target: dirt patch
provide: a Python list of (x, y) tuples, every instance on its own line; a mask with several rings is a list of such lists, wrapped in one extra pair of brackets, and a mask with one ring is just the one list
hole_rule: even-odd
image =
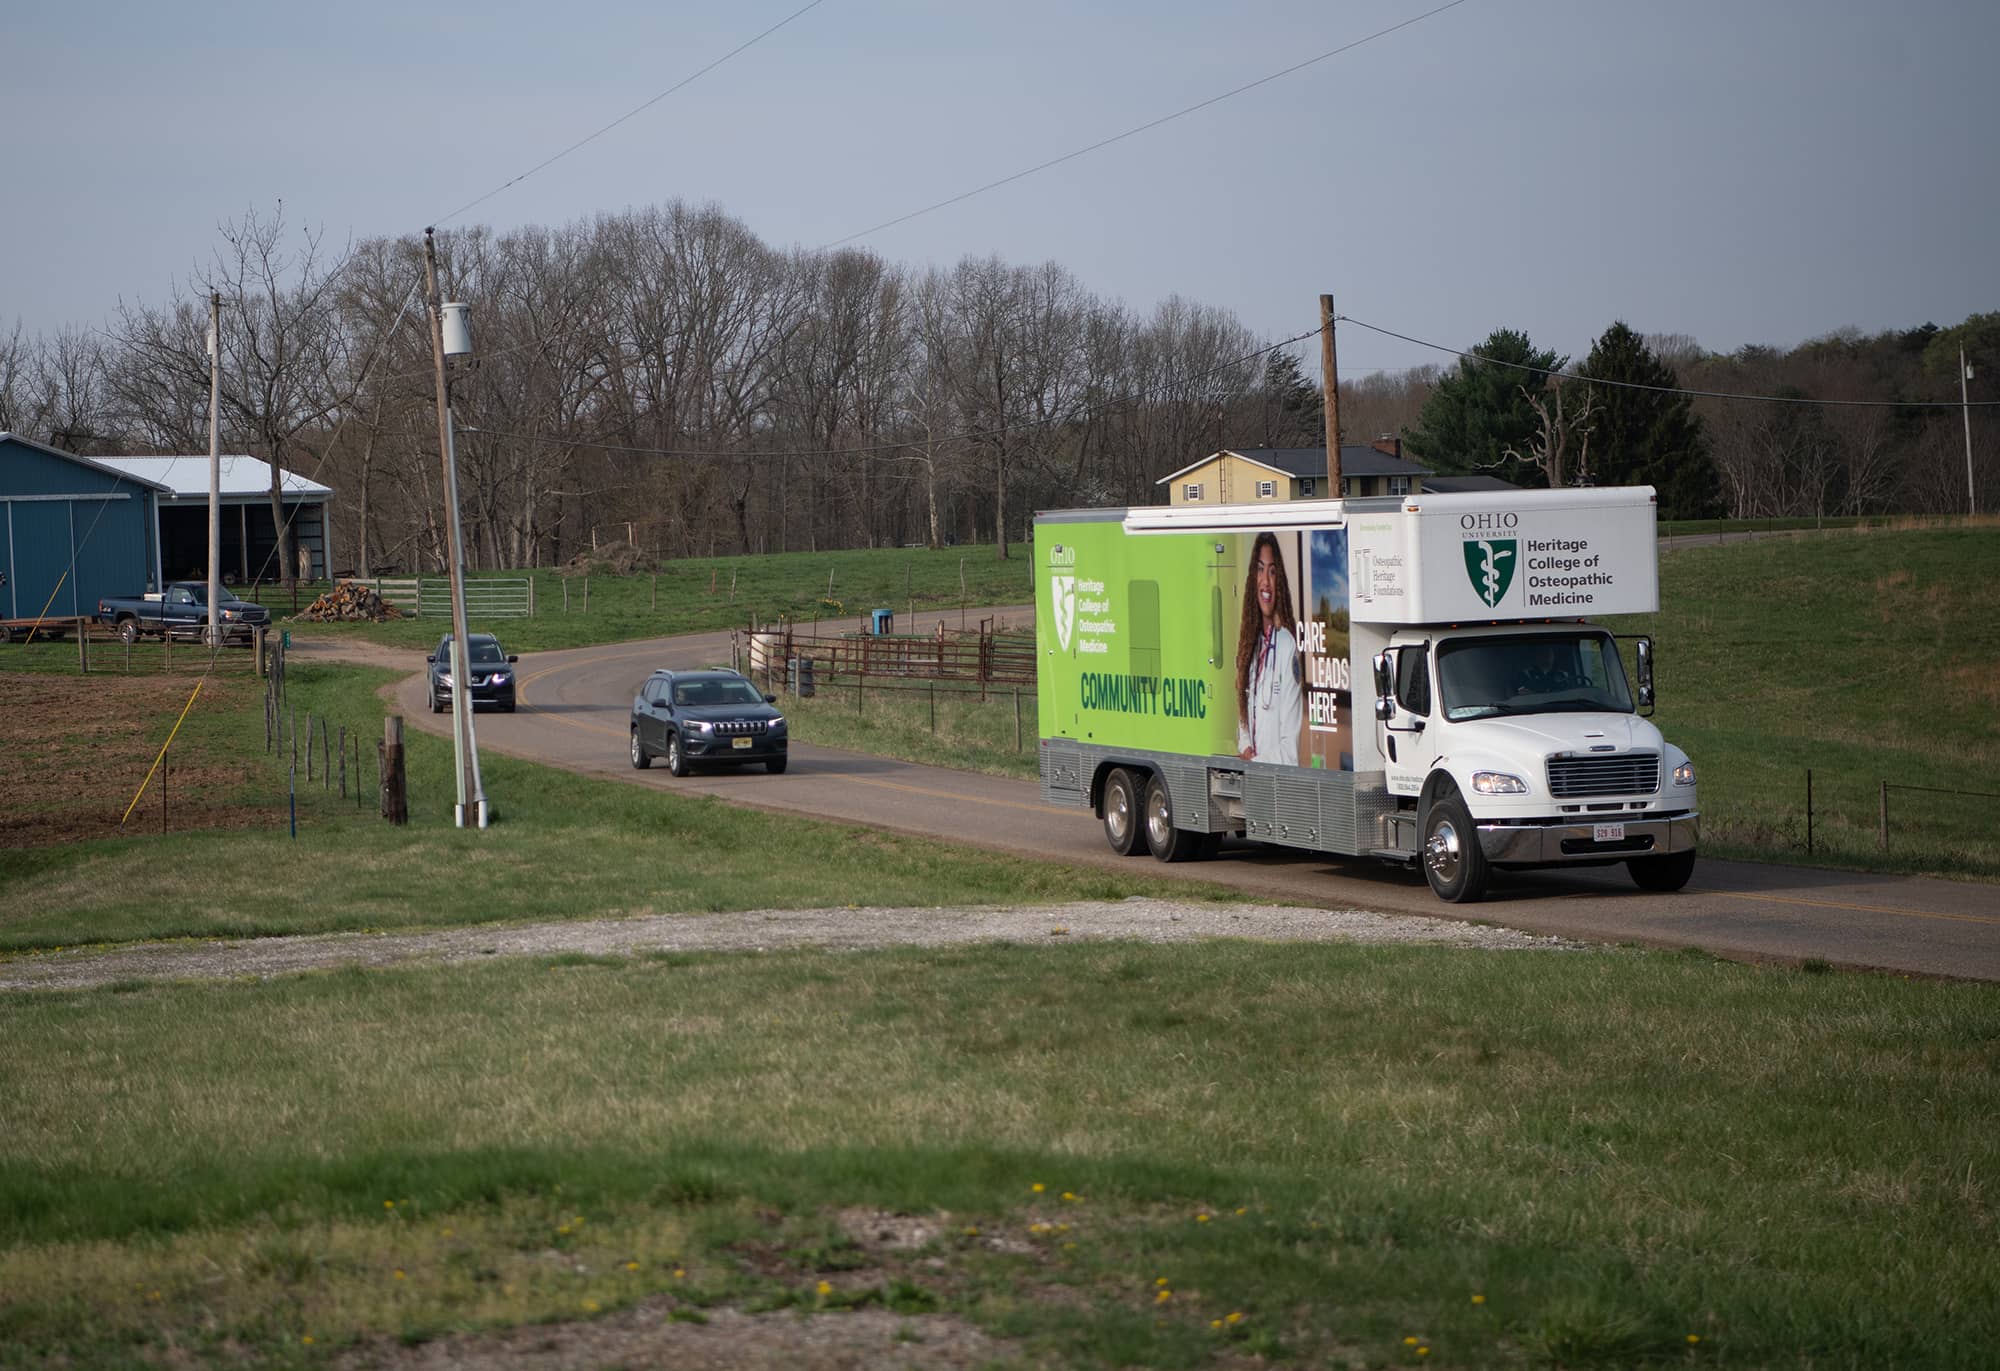
[[(194, 688), (194, 678), (175, 676), (77, 676), (12, 673), (0, 678), (0, 746), (9, 760), (6, 807), (0, 814), (0, 847), (48, 846), (124, 833), (242, 828), (269, 824), (269, 809), (220, 799), (238, 791), (258, 774), (252, 763), (213, 759), (178, 747), (168, 759), (164, 778), (156, 774), (128, 821), (124, 818)], [(260, 688), (234, 679), (209, 679), (189, 710), (189, 718), (239, 712), (238, 691)]]
[(581, 1371), (609, 1366), (684, 1371), (871, 1371), (877, 1368), (974, 1368), (1019, 1355), (1012, 1345), (991, 1338), (963, 1320), (936, 1314), (904, 1315), (873, 1308), (840, 1313), (783, 1311), (755, 1314), (720, 1308), (691, 1314), (667, 1300), (654, 1300), (600, 1319), (445, 1338), (412, 1348), (383, 1339), (343, 1355), (334, 1364), (350, 1371), (387, 1367), (400, 1371), (455, 1371), (459, 1368), (534, 1368), (538, 1371)]

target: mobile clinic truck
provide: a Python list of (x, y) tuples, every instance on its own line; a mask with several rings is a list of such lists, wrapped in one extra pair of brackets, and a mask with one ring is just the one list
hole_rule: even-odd
[(1613, 634), (1580, 616), (1656, 612), (1658, 598), (1654, 492), (1634, 487), (1043, 513), (1035, 524), (1041, 790), (1046, 801), (1094, 809), (1114, 850), (1175, 861), (1212, 852), (1224, 834), (1308, 850), (1419, 863), (1435, 893), (1447, 901), (1479, 900), (1492, 870), (1624, 862), (1641, 888), (1676, 891), (1691, 877), (1699, 831), (1694, 767), (1654, 726), (1651, 642), (1638, 639), (1629, 681)]

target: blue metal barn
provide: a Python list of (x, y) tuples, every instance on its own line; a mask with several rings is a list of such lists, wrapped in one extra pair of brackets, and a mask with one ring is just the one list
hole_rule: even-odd
[(99, 597), (137, 594), (152, 583), (158, 566), (158, 500), (166, 486), (7, 432), (0, 432), (0, 576), (0, 618), (73, 617), (94, 613)]

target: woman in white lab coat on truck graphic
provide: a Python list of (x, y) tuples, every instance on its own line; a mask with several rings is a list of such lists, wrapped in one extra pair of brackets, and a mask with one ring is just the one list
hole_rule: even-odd
[(1245, 589), (1236, 666), (1236, 687), (1239, 704), (1238, 755), (1243, 759), (1298, 765), (1303, 710), (1303, 685), (1296, 616), (1290, 584), (1276, 535), (1268, 531), (1257, 534)]

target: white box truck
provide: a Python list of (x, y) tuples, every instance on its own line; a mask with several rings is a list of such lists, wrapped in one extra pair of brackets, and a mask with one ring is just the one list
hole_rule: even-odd
[(1698, 843), (1695, 769), (1653, 724), (1652, 643), (1637, 637), (1629, 677), (1615, 636), (1587, 616), (1657, 612), (1656, 506), (1652, 489), (1637, 487), (1052, 512), (1037, 516), (1035, 532), (1041, 792), (1048, 802), (1093, 809), (1113, 849), (1176, 861), (1213, 852), (1223, 836), (1419, 865), (1437, 896), (1453, 902), (1481, 899), (1491, 870), (1624, 863), (1640, 887), (1671, 892), (1689, 881)]

